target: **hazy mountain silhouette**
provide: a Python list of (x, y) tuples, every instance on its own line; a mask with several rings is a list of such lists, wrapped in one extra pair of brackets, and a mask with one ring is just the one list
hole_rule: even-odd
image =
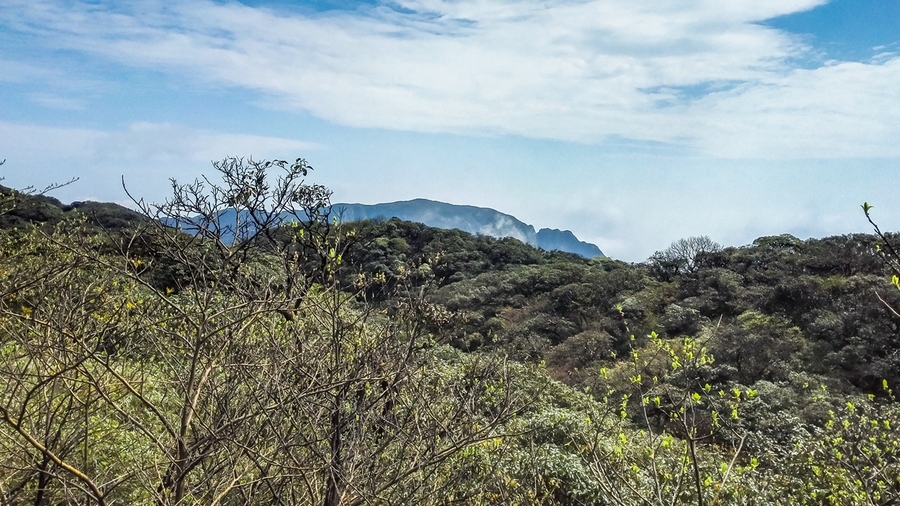
[(578, 240), (572, 232), (546, 228), (536, 232), (533, 226), (525, 223), (510, 215), (488, 208), (452, 204), (424, 199), (377, 204), (359, 204), (341, 203), (333, 204), (332, 209), (333, 215), (345, 222), (373, 219), (387, 219), (395, 217), (404, 220), (422, 223), (429, 226), (447, 229), (459, 229), (469, 233), (499, 237), (511, 237), (544, 250), (559, 250), (573, 253), (586, 257), (603, 256), (602, 251), (595, 245)]

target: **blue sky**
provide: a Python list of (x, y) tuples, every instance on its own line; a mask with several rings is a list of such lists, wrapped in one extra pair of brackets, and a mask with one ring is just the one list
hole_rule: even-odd
[(92, 199), (125, 203), (121, 175), (134, 194), (156, 201), (165, 198), (170, 176), (186, 181), (210, 170), (210, 161), (227, 155), (308, 159), (315, 168), (314, 179), (335, 189), (335, 201), (374, 203), (421, 197), (500, 209), (538, 227), (567, 228), (617, 258), (638, 262), (679, 237), (705, 234), (726, 245), (745, 245), (760, 235), (791, 233), (805, 238), (869, 230), (858, 205), (869, 200), (884, 229), (900, 230), (896, 190), (900, 181), (900, 2), (893, 0), (762, 0), (635, 2), (631, 0), (549, 0), (541, 3), (506, 0), (413, 0), (353, 2), (225, 1), (0, 0), (0, 155), (4, 184), (21, 187), (80, 177), (79, 181), (53, 194), (64, 201)]

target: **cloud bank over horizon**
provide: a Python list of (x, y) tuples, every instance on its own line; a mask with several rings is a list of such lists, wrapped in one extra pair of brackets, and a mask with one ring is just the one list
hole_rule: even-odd
[[(638, 149), (667, 149), (705, 157), (786, 159), (900, 156), (900, 85), (900, 55), (883, 48), (865, 61), (817, 61), (818, 54), (802, 37), (761, 24), (766, 20), (815, 8), (825, 0), (761, 0), (643, 3), (622, 0), (557, 2), (410, 0), (363, 5), (354, 10), (314, 12), (195, 0), (172, 4), (157, 2), (30, 2), (4, 0), (4, 26), (39, 39), (48, 49), (89, 54), (117, 64), (174, 73), (202, 86), (236, 87), (259, 93), (259, 105), (300, 110), (337, 124), (358, 127), (489, 136), (508, 135), (596, 144), (630, 142)], [(32, 98), (48, 107), (71, 108), (88, 106), (76, 97), (56, 97), (44, 92)]]

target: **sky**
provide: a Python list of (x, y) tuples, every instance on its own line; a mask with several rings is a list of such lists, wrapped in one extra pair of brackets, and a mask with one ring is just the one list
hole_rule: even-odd
[(179, 0), (0, 0), (0, 150), (2, 185), (20, 187), (79, 179), (51, 194), (62, 201), (97, 200), (129, 204), (122, 179), (132, 195), (156, 202), (166, 199), (172, 177), (183, 183), (212, 172), (211, 161), (230, 156), (308, 160), (315, 169), (309, 180), (333, 188), (335, 202), (377, 203), (420, 198), (498, 209), (537, 227), (568, 229), (618, 260), (641, 261), (680, 238), (705, 234), (723, 245), (742, 246), (761, 236), (788, 233), (804, 238), (870, 231), (859, 205), (868, 200), (882, 229), (900, 231), (900, 0), (529, 0), (263, 1)]

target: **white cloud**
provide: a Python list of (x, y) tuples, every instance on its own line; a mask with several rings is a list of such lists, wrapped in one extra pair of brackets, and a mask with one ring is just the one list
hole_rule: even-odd
[(773, 77), (753, 86), (707, 96), (696, 102), (692, 111), (697, 122), (696, 131), (701, 133), (698, 142), (706, 153), (726, 157), (758, 157), (761, 152), (773, 158), (900, 156), (900, 85), (900, 57), (878, 64), (851, 62), (836, 63), (812, 70), (796, 70), (785, 76)]
[[(884, 230), (900, 230), (900, 210), (896, 204), (897, 166), (889, 160), (767, 161), (685, 160), (675, 163), (668, 161), (656, 164), (651, 160), (641, 169), (608, 171), (605, 177), (582, 181), (579, 186), (564, 180), (565, 185), (576, 190), (563, 196), (551, 191), (541, 203), (540, 213), (529, 212), (527, 207), (510, 205), (503, 210), (537, 226), (566, 226), (580, 238), (595, 243), (608, 255), (630, 261), (641, 261), (680, 238), (703, 235), (729, 246), (745, 245), (762, 236), (790, 233), (803, 238), (872, 231), (859, 206), (866, 200), (876, 206), (877, 219)], [(557, 224), (546, 224), (548, 218), (558, 220)]]
[(10, 158), (18, 157), (51, 156), (57, 158), (99, 161), (103, 160), (194, 161), (207, 161), (220, 158), (224, 154), (256, 153), (260, 158), (286, 152), (293, 152), (317, 149), (322, 147), (314, 143), (285, 138), (226, 133), (195, 129), (180, 125), (165, 123), (133, 123), (125, 130), (120, 131), (70, 128), (4, 122), (0, 121), (0, 149)]
[(804, 58), (809, 50), (798, 37), (758, 24), (763, 20), (816, 7), (827, 0), (760, 0), (641, 2), (630, 0), (527, 2), (508, 0), (404, 0), (351, 11), (304, 15), (202, 0), (172, 4), (157, 2), (6, 2), (8, 26), (44, 36), (48, 43), (98, 54), (122, 63), (184, 73), (199, 81), (252, 89), (292, 107), (344, 125), (435, 132), (517, 135), (597, 143), (619, 138), (677, 145), (715, 156), (776, 158), (900, 156), (900, 114), (897, 109), (900, 77), (900, 57), (885, 53), (867, 63), (838, 62), (816, 69), (791, 68), (789, 62)]
[(246, 153), (256, 153), (256, 158), (263, 158), (272, 154), (292, 153), (316, 149), (320, 147), (314, 143), (283, 138), (205, 131), (174, 124), (141, 122), (131, 124), (127, 130), (118, 132), (100, 132), (90, 145), (93, 152), (93, 157), (100, 159), (131, 160), (136, 159), (158, 161), (207, 161), (221, 158), (223, 154), (242, 155)]
[[(78, 184), (65, 188), (56, 194), (63, 200), (85, 200), (85, 190), (90, 194), (121, 195), (119, 176), (123, 174), (139, 195), (167, 195), (167, 179), (174, 177), (190, 179), (210, 170), (208, 163), (227, 155), (240, 156), (251, 154), (257, 159), (290, 157), (297, 153), (321, 148), (317, 144), (293, 139), (226, 133), (195, 129), (180, 125), (161, 123), (134, 123), (123, 131), (70, 128), (5, 122), (0, 121), (0, 157), (9, 160), (2, 168), (2, 175), (8, 179), (3, 183), (14, 187), (41, 186), (78, 177), (94, 186), (86, 188)], [(21, 171), (17, 167), (42, 167), (46, 170)]]
[[(86, 159), (91, 157), (93, 151), (90, 147), (92, 143), (105, 134), (99, 131), (79, 128), (58, 128), (35, 125), (6, 122), (0, 121), (0, 152), (11, 161), (18, 159), (30, 159), (34, 157), (51, 156), (60, 159)], [(47, 153), (52, 150), (52, 154)]]

